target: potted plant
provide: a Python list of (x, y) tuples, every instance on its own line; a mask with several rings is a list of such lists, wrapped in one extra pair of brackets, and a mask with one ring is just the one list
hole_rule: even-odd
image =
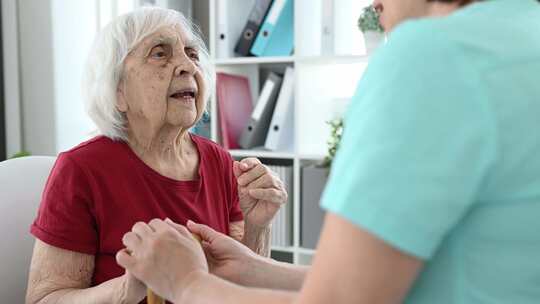
[(328, 122), (330, 126), (331, 130), (330, 134), (330, 138), (327, 143), (328, 143), (328, 150), (327, 155), (324, 160), (322, 166), (326, 168), (330, 168), (333, 160), (338, 149), (339, 148), (339, 144), (341, 140), (343, 129), (343, 118), (338, 118)]
[(384, 30), (379, 21), (379, 15), (373, 5), (369, 5), (363, 9), (363, 11), (358, 20), (358, 25), (359, 29), (363, 32), (367, 54), (371, 54), (375, 48), (384, 40)]

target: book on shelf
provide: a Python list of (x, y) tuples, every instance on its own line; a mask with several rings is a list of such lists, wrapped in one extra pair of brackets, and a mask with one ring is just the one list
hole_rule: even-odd
[(287, 247), (292, 246), (293, 220), (292, 210), (293, 210), (292, 204), (293, 200), (293, 166), (281, 166), (269, 165), (268, 168), (278, 175), (284, 184), (288, 194), (288, 200), (279, 210), (272, 221), (271, 242), (271, 246), (282, 247)]
[(244, 56), (249, 56), (251, 48), (259, 31), (260, 27), (272, 4), (272, 0), (256, 0), (251, 10), (249, 17), (239, 38), (235, 47), (235, 51), (237, 55)]
[(217, 73), (216, 91), (217, 95), (217, 108), (222, 146), (227, 149), (240, 149), (239, 142), (241, 134), (248, 122), (253, 109), (251, 93), (248, 78), (243, 76), (221, 73)]
[(259, 56), (288, 56), (293, 52), (294, 38), (294, 5), (293, 0), (274, 0), (263, 22), (250, 51), (252, 55)]

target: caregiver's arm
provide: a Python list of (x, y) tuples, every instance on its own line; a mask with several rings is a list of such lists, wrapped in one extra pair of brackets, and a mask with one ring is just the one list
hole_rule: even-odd
[(144, 297), (144, 286), (133, 277), (126, 275), (109, 281), (97, 286), (90, 288), (95, 265), (94, 256), (62, 249), (49, 245), (39, 240), (36, 240), (30, 269), (28, 286), (26, 298), (26, 304), (40, 304), (53, 303), (57, 304), (68, 303), (76, 303), (81, 304), (90, 303), (94, 304), (105, 303), (137, 303), (141, 293), (140, 289), (142, 285), (142, 297)]
[[(222, 280), (213, 275), (202, 272), (192, 273), (181, 281), (186, 285), (177, 286), (178, 293), (175, 298), (178, 302), (184, 301), (188, 303), (207, 303), (217, 302), (225, 304), (230, 303), (245, 304), (255, 302), (259, 304), (288, 303), (367, 303), (395, 304), (401, 303), (415, 279), (422, 265), (421, 261), (394, 248), (362, 229), (333, 214), (328, 214), (313, 266), (300, 293), (291, 293), (242, 287)], [(273, 276), (273, 268), (269, 268), (266, 273)]]
[[(296, 291), (300, 290), (306, 274), (309, 268), (305, 266), (300, 266), (279, 262), (256, 254), (243, 244), (239, 243), (239, 239), (234, 237), (235, 231), (231, 230), (231, 234), (232, 238), (217, 232), (208, 226), (191, 222), (188, 222), (189, 229), (194, 233), (199, 235), (205, 240), (213, 240), (204, 246), (207, 254), (208, 262), (211, 273), (234, 283), (244, 286)], [(169, 223), (179, 229), (180, 225)]]

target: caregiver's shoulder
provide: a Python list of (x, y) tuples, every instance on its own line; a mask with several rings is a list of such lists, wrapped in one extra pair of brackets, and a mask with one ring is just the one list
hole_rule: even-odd
[(522, 1), (489, 1), (473, 4), (446, 17), (426, 18), (408, 21), (398, 26), (391, 35), (388, 43), (394, 46), (386, 50), (397, 54), (414, 54), (419, 57), (426, 56), (426, 63), (430, 63), (430, 55), (449, 55), (456, 55), (467, 61), (480, 65), (488, 62), (493, 64), (493, 59), (505, 60), (537, 53), (540, 48), (540, 36), (536, 29), (540, 28), (540, 4), (532, 0), (524, 0)]

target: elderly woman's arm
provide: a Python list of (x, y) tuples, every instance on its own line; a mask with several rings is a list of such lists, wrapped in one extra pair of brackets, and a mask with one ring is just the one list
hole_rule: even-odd
[(270, 226), (264, 227), (258, 227), (255, 225), (246, 225), (244, 221), (240, 221), (238, 222), (234, 222), (230, 224), (230, 236), (236, 240), (241, 242), (257, 254), (265, 257), (269, 257), (271, 249), (270, 246), (270, 234), (271, 230)]
[[(231, 223), (231, 236), (244, 244), (258, 254), (266, 257), (270, 256), (270, 243), (271, 221), (282, 205), (286, 203), (288, 196), (283, 182), (270, 169), (255, 158), (247, 158), (240, 161), (236, 161), (233, 166), (234, 173), (237, 179), (240, 206), (244, 215), (244, 222)], [(242, 235), (235, 232), (242, 230)]]
[(100, 285), (90, 288), (94, 269), (94, 256), (62, 249), (47, 244), (36, 239), (30, 270), (28, 287), (26, 299), (27, 304), (40, 304), (53, 303), (57, 304), (68, 303), (76, 303), (80, 304), (89, 303), (138, 303), (144, 296), (145, 289), (143, 285), (129, 275), (110, 280)]

